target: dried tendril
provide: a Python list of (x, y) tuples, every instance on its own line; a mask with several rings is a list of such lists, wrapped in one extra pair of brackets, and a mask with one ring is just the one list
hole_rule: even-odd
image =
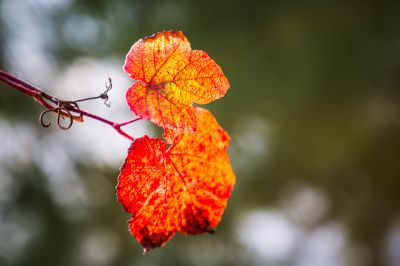
[[(71, 128), (74, 121), (83, 122), (83, 115), (81, 114), (77, 115), (73, 115), (71, 112), (79, 113), (80, 109), (78, 102), (97, 99), (104, 99), (104, 104), (108, 107), (110, 107), (110, 103), (108, 93), (112, 88), (112, 82), (111, 78), (108, 78), (108, 82), (105, 83), (106, 90), (100, 95), (95, 97), (90, 97), (77, 100), (73, 101), (65, 101), (55, 98), (50, 99), (57, 104), (57, 107), (50, 108), (44, 111), (40, 114), (39, 119), (41, 126), (47, 128), (51, 125), (51, 122), (46, 122), (44, 118), (49, 113), (53, 112), (57, 113), (57, 125), (60, 129), (67, 130)], [(68, 119), (67, 125), (63, 125), (62, 120)]]

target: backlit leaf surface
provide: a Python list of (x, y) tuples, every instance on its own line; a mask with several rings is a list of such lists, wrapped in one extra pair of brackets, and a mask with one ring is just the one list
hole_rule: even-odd
[(118, 178), (117, 193), (118, 199), (126, 211), (133, 215), (129, 225), (132, 233), (146, 251), (152, 248), (162, 246), (177, 232), (185, 234), (194, 234), (209, 232), (218, 225), (235, 182), (235, 177), (226, 151), (228, 147), (230, 139), (228, 135), (218, 124), (210, 112), (200, 108), (193, 108), (198, 122), (198, 131), (193, 134), (185, 134), (168, 149), (165, 142), (145, 136), (133, 142), (129, 150), (128, 155)]
[(219, 66), (210, 58), (206, 52), (199, 50), (192, 50), (189, 42), (181, 31), (164, 31), (138, 41), (133, 45), (126, 57), (124, 69), (133, 79), (137, 80), (127, 91), (126, 98), (131, 110), (137, 115), (150, 120), (160, 126), (177, 130), (194, 132), (196, 128), (196, 118), (192, 107), (192, 103), (205, 104), (224, 96), (229, 87), (229, 83)]

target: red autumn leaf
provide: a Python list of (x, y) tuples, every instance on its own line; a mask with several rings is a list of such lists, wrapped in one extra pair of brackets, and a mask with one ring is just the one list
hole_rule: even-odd
[(128, 155), (118, 178), (117, 193), (118, 199), (126, 211), (133, 215), (129, 226), (131, 232), (146, 251), (163, 245), (177, 232), (185, 234), (194, 234), (209, 232), (218, 225), (235, 182), (235, 176), (231, 167), (227, 152), (230, 139), (227, 133), (222, 129), (209, 111), (199, 108), (193, 108), (198, 122), (198, 131), (193, 134), (183, 134), (181, 139), (168, 149), (165, 142), (145, 136), (133, 142), (129, 150)]
[(219, 66), (210, 58), (206, 52), (199, 50), (191, 50), (190, 44), (182, 32), (178, 31), (164, 31), (138, 41), (133, 45), (126, 57), (124, 69), (133, 79), (138, 80), (127, 90), (126, 97), (130, 109), (137, 115), (150, 120), (160, 126), (177, 130), (194, 132), (196, 128), (196, 118), (192, 107), (192, 103), (205, 104), (224, 96), (229, 87), (229, 83)]

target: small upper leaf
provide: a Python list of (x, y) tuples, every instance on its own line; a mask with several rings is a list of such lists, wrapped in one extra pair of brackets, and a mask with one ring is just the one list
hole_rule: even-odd
[(198, 131), (193, 134), (183, 134), (178, 141), (168, 149), (166, 143), (158, 139), (153, 139), (146, 136), (133, 142), (129, 150), (128, 155), (118, 178), (117, 193), (118, 199), (126, 211), (131, 213), (130, 230), (145, 250), (163, 245), (177, 232), (188, 234), (193, 234), (209, 232), (218, 225), (235, 182), (235, 176), (231, 167), (227, 152), (230, 139), (228, 135), (218, 124), (210, 112), (200, 108), (195, 108), (194, 110), (198, 123)]
[(190, 44), (182, 32), (178, 31), (164, 31), (138, 41), (133, 45), (126, 57), (124, 69), (133, 79), (138, 80), (127, 91), (126, 96), (129, 107), (135, 114), (152, 121), (161, 127), (175, 129), (182, 132), (186, 131), (194, 132), (196, 128), (196, 122), (192, 107), (192, 103), (205, 104), (224, 96), (229, 87), (229, 83), (219, 66), (209, 57), (207, 53), (199, 50), (191, 50)]

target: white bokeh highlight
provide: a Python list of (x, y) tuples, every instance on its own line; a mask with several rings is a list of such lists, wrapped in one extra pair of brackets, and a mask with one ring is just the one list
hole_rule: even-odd
[(302, 186), (292, 189), (283, 190), (281, 204), (284, 211), (291, 221), (304, 228), (308, 228), (312, 227), (316, 225), (321, 221), (323, 217), (327, 215), (330, 209), (329, 198), (323, 190), (315, 187), (303, 185)]
[(289, 258), (295, 247), (296, 239), (299, 235), (298, 229), (281, 213), (277, 210), (261, 209), (250, 212), (243, 217), (236, 228), (237, 237), (239, 242), (245, 249), (248, 254), (253, 254), (252, 259), (254, 259), (257, 265), (265, 263), (277, 263), (285, 261)]
[(261, 208), (252, 210), (239, 216), (235, 229), (236, 240), (241, 247), (243, 251), (238, 257), (245, 265), (267, 265), (276, 266), (283, 265), (306, 266), (337, 266), (346, 265), (347, 236), (341, 224), (331, 221), (327, 223), (315, 226), (310, 230), (306, 229), (291, 221), (287, 215), (283, 212), (275, 209), (265, 209)]
[(400, 266), (400, 221), (395, 222), (388, 231), (388, 233), (386, 241), (386, 259), (388, 263), (389, 266)]
[(77, 265), (91, 265), (95, 266), (110, 265), (114, 261), (116, 256), (117, 256), (120, 245), (120, 239), (116, 233), (106, 228), (93, 228), (87, 232), (82, 235), (82, 240), (78, 242), (81, 244), (77, 247), (75, 259)]
[[(264, 162), (270, 151), (272, 143), (273, 133), (273, 127), (262, 116), (248, 114), (241, 117), (235, 122), (235, 126), (231, 133), (231, 137), (230, 152), (232, 160), (232, 164), (239, 173), (250, 173), (262, 163)], [(253, 176), (255, 175), (248, 174), (245, 176)]]

